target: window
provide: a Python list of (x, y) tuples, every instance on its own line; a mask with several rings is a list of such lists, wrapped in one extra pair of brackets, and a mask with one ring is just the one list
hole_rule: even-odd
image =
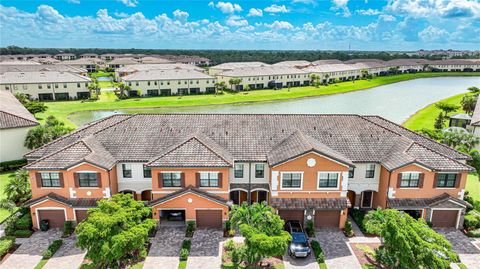
[(131, 178), (132, 176), (132, 171), (131, 164), (122, 164), (122, 170), (124, 179), (125, 178)]
[(145, 167), (144, 165), (143, 170), (143, 174), (144, 178), (149, 178), (153, 177), (151, 175), (151, 168), (149, 167)]
[(349, 167), (348, 176), (350, 178), (354, 178), (354, 176), (355, 168), (353, 167)]
[(264, 178), (264, 164), (255, 164), (255, 178)]
[(67, 88), (67, 84), (65, 82), (63, 85), (63, 88)]
[(366, 170), (366, 174), (365, 177), (368, 178), (374, 178), (375, 174), (375, 164), (367, 164)]
[(61, 187), (59, 173), (41, 173), (41, 183), (42, 187)]
[(302, 174), (303, 173), (283, 173), (282, 176), (282, 188), (301, 188)]
[(244, 170), (244, 165), (242, 164), (235, 164), (234, 169), (234, 177), (237, 178), (243, 178)]
[(219, 180), (218, 173), (214, 172), (210, 172), (212, 173), (200, 173), (200, 187), (218, 187), (219, 185)]
[(98, 187), (97, 173), (92, 173), (88, 172), (90, 173), (78, 173), (79, 187)]
[(419, 181), (420, 173), (402, 173), (401, 176), (401, 182), (399, 186), (408, 188), (409, 187), (418, 187), (419, 185)]
[(453, 174), (449, 174), (443, 173), (442, 174), (438, 174), (437, 183), (437, 187), (444, 188), (454, 188), (456, 184), (456, 182), (457, 174), (451, 173)]
[(181, 173), (162, 173), (163, 185), (163, 187), (181, 187)]
[(77, 83), (77, 88), (80, 88), (81, 87), (80, 83)]
[(38, 89), (42, 89), (42, 85), (40, 84), (38, 84)]
[(318, 188), (337, 188), (338, 186), (339, 173), (329, 173), (321, 172), (323, 173), (319, 173)]

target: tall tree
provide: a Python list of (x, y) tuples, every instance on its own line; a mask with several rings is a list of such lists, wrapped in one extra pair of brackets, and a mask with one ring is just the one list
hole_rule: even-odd
[(461, 104), (462, 108), (466, 113), (471, 115), (474, 112), (476, 104), (478, 97), (478, 95), (467, 95), (467, 94), (462, 97)]
[(242, 79), (240, 78), (231, 78), (229, 81), (230, 87), (231, 85), (231, 89), (233, 92), (233, 89), (234, 91), (233, 86), (237, 86), (238, 85), (242, 82)]
[(49, 116), (46, 120), (45, 124), (37, 126), (33, 128), (28, 131), (24, 145), (30, 149), (34, 149), (39, 147), (64, 135), (70, 133), (73, 129), (68, 127), (62, 122), (53, 116)]
[(99, 268), (105, 268), (120, 267), (126, 263), (130, 257), (137, 257), (141, 253), (145, 254), (148, 241), (148, 233), (156, 227), (156, 221), (150, 218), (151, 212), (150, 208), (146, 207), (143, 202), (134, 200), (130, 194), (118, 194), (108, 199), (103, 199), (98, 202), (96, 208), (89, 209), (87, 218), (78, 225), (75, 231), (78, 239), (77, 246), (87, 251), (86, 257), (92, 260), (95, 265)]
[(449, 113), (456, 111), (460, 106), (453, 104), (451, 104), (443, 102), (438, 102), (440, 103), (436, 103), (435, 106), (436, 108), (441, 110), (444, 112), (444, 116), (447, 117)]
[(15, 173), (14, 177), (9, 178), (4, 187), (3, 191), (5, 198), (0, 201), (0, 207), (9, 210), (13, 210), (13, 209), (26, 201), (31, 198), (31, 190), (29, 174), (27, 170), (23, 169), (18, 169)]
[(471, 93), (475, 95), (479, 95), (480, 93), (480, 89), (477, 87), (472, 86), (472, 87), (467, 88), (467, 90)]

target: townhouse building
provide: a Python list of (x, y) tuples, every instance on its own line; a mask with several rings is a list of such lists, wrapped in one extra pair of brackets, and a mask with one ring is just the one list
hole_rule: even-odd
[(128, 57), (123, 57), (119, 58), (116, 58), (110, 61), (106, 64), (108, 68), (114, 69), (130, 65), (134, 65), (139, 63), (140, 62), (136, 59)]
[(320, 77), (320, 82), (327, 83), (337, 81), (341, 81), (359, 79), (362, 75), (362, 68), (358, 66), (352, 65), (343, 64), (343, 63), (339, 64), (333, 63), (335, 64), (323, 64), (310, 66), (302, 69), (310, 74), (314, 74)]
[[(310, 85), (310, 80), (309, 73), (301, 69), (287, 66), (261, 66), (257, 67), (236, 68), (215, 74), (218, 81), (222, 81), (234, 90), (238, 91), (246, 89), (247, 87), (251, 89), (260, 89), (277, 88), (301, 86)], [(241, 79), (240, 84), (231, 85), (230, 80), (233, 79)]]
[(131, 88), (130, 96), (138, 95), (138, 91), (140, 90), (142, 95), (149, 96), (189, 95), (190, 94), (211, 93), (215, 92), (215, 78), (204, 73), (191, 69), (175, 69), (159, 70), (153, 70), (139, 71), (132, 74), (121, 77), (121, 81), (122, 81)]
[(35, 65), (18, 64), (0, 65), (0, 74), (8, 72), (49, 72), (53, 71), (60, 72), (68, 72), (84, 76), (87, 76), (87, 70), (82, 68), (75, 67), (67, 65), (48, 65), (34, 64)]
[(39, 124), (35, 117), (22, 105), (12, 93), (0, 90), (0, 101), (1, 99), (0, 114), (0, 163), (3, 162), (23, 159), (23, 155), (29, 151), (24, 145), (25, 140), (28, 132), (31, 128)]
[(271, 65), (261, 62), (227, 62), (229, 63), (224, 63), (214, 66), (209, 67), (208, 71), (208, 75), (209, 74), (213, 76), (217, 74), (222, 72), (240, 68), (244, 68), (244, 69), (256, 67), (262, 67), (269, 66)]
[(97, 58), (79, 58), (81, 59), (71, 60), (66, 60), (56, 64), (68, 65), (83, 69), (85, 69), (89, 72), (93, 72), (98, 71), (101, 65), (102, 67), (104, 63), (105, 62)]
[(50, 71), (32, 71), (30, 72), (6, 72), (0, 75), (0, 91), (6, 90), (12, 93), (23, 93), (33, 100), (50, 101), (55, 100), (87, 99), (91, 95), (88, 86), (92, 80), (90, 78), (77, 74), (68, 72)]
[(133, 115), (115, 115), (92, 123), (26, 154), (32, 189), (32, 199), (25, 204), (30, 207), (34, 228), (41, 220), (48, 219), (52, 227), (61, 227), (66, 219), (79, 222), (86, 217), (88, 208), (94, 207), (97, 201), (118, 193), (132, 193), (136, 199), (148, 201), (153, 217), (162, 223), (171, 221), (173, 215), (178, 221), (195, 220), (198, 227), (220, 228), (227, 219), (231, 204), (267, 201), (284, 220), (314, 221), (316, 227), (343, 227), (350, 208), (374, 209), (379, 208), (393, 208), (404, 211), (413, 216), (431, 221), (434, 227), (461, 227), (466, 208), (471, 206), (463, 198), (467, 174), (474, 169), (464, 163), (470, 157), (380, 117), (353, 115), (314, 115), (156, 114), (138, 114)]
[(62, 53), (54, 55), (54, 58), (61, 61), (66, 60), (75, 60), (77, 58), (75, 54), (71, 53)]
[(83, 54), (82, 54), (78, 57), (81, 58), (99, 58), (99, 55), (94, 53), (85, 53)]
[(144, 63), (140, 64), (129, 65), (115, 69), (115, 77), (117, 81), (120, 80), (121, 77), (135, 73), (135, 72), (153, 70), (171, 70), (178, 69), (195, 70), (201, 72), (205, 70), (194, 65), (185, 64), (179, 63), (173, 63), (151, 64), (147, 64)]

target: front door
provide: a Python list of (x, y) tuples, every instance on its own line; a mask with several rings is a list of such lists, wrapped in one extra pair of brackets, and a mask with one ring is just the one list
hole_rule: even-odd
[(373, 192), (371, 191), (364, 191), (362, 194), (362, 207), (365, 208), (371, 208), (372, 206), (372, 202)]

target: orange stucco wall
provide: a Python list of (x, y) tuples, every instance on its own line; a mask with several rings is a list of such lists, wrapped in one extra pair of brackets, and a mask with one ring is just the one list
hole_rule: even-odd
[[(109, 178), (112, 176), (112, 172), (109, 172), (95, 166), (88, 164), (82, 164), (70, 170), (64, 170), (60, 171), (56, 170), (48, 171), (29, 171), (31, 184), (32, 188), (32, 198), (37, 198), (48, 194), (53, 192), (64, 197), (69, 198), (70, 196), (69, 188), (75, 188), (77, 198), (100, 198), (104, 195), (102, 192), (106, 187), (110, 186), (110, 182)], [(64, 188), (41, 188), (37, 187), (36, 180), (36, 172), (59, 172), (63, 173), (64, 183)], [(90, 188), (80, 187), (76, 188), (74, 181), (74, 173), (81, 171), (90, 171), (94, 172), (101, 173), (102, 188), (96, 187)], [(86, 195), (89, 191), (92, 195)]]
[[(345, 172), (348, 171), (348, 167), (314, 153), (310, 153), (287, 162), (271, 168), (271, 171), (279, 171), (278, 182), (278, 194), (277, 198), (336, 198), (340, 197), (342, 181), (342, 176), (341, 172)], [(281, 172), (303, 172), (303, 190), (281, 190)], [(318, 172), (323, 172), (340, 172), (339, 188), (338, 190), (317, 190)], [(312, 167), (307, 166), (307, 160), (313, 157), (316, 161), (316, 165)]]
[(61, 203), (56, 202), (56, 201), (47, 200), (43, 202), (30, 207), (30, 213), (32, 218), (33, 226), (36, 230), (37, 229), (39, 228), (37, 220), (36, 211), (36, 209), (47, 208), (52, 208), (65, 209), (67, 214), (67, 219), (65, 220), (74, 220), (74, 213), (73, 209)]
[[(223, 220), (228, 220), (228, 206), (217, 203), (213, 201), (197, 195), (192, 193), (186, 193), (186, 194), (176, 197), (171, 200), (165, 202), (152, 207), (152, 214), (154, 219), (159, 219), (159, 209), (185, 209), (186, 220), (196, 220), (196, 209), (222, 209), (222, 215)], [(188, 203), (189, 199), (191, 199), (191, 203)]]
[(158, 179), (158, 173), (165, 172), (181, 172), (185, 173), (185, 187), (191, 185), (196, 187), (196, 172), (205, 172), (209, 171), (222, 173), (222, 188), (207, 188), (201, 187), (200, 189), (207, 191), (211, 191), (216, 195), (221, 197), (225, 199), (229, 199), (229, 192), (228, 194), (229, 186), (229, 168), (179, 168), (181, 169), (165, 168), (161, 169), (157, 168), (152, 168), (152, 187), (153, 199), (159, 198), (164, 196), (168, 193), (154, 193), (159, 191), (162, 192), (176, 191), (181, 188), (159, 188)]
[[(421, 167), (414, 165), (409, 165), (391, 173), (390, 182), (390, 187), (393, 187), (395, 190), (395, 198), (427, 198), (437, 196), (446, 193), (454, 197), (457, 197), (460, 190), (465, 188), (466, 181), (467, 177), (467, 173), (462, 173), (459, 188), (433, 188), (435, 173), (427, 170)], [(397, 188), (397, 182), (398, 174), (403, 172), (407, 172), (412, 171), (424, 173), (424, 177), (423, 188)]]
[(387, 203), (388, 189), (388, 185), (390, 177), (390, 172), (382, 166), (381, 166), (378, 192), (373, 192), (373, 196), (372, 207), (375, 208), (385, 208)]

